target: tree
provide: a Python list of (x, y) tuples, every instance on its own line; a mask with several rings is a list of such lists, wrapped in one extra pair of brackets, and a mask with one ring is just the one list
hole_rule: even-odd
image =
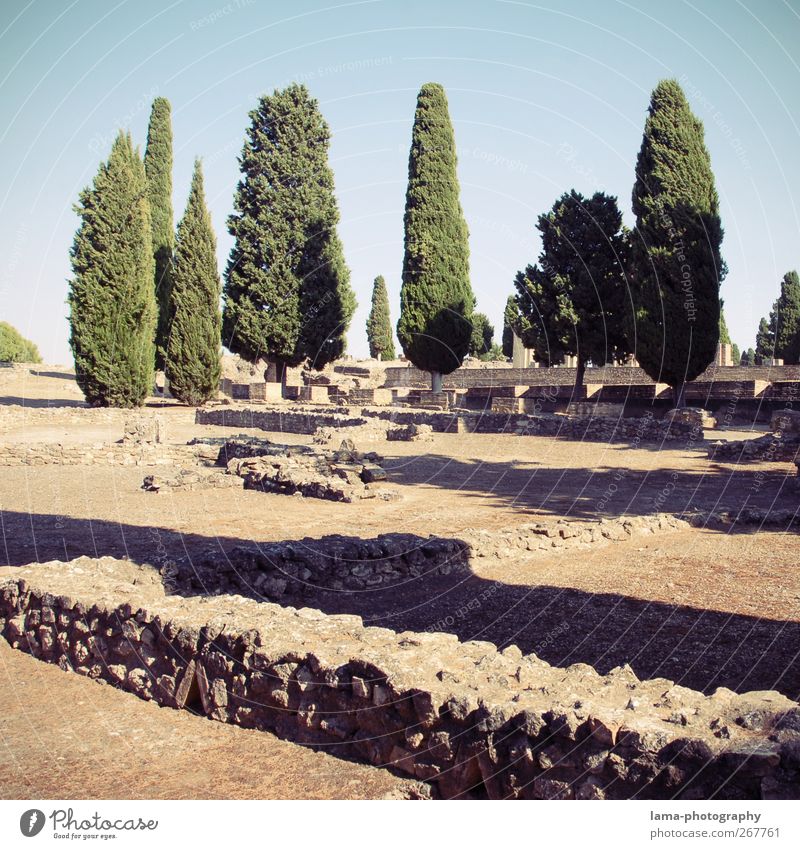
[(167, 98), (157, 97), (153, 102), (150, 116), (144, 160), (151, 212), (152, 239), (155, 264), (154, 281), (158, 310), (156, 334), (156, 368), (164, 369), (169, 334), (174, 240), (173, 229), (172, 180), (173, 155), (172, 148), (171, 107)]
[(598, 192), (588, 199), (573, 190), (559, 197), (550, 211), (539, 217), (537, 227), (541, 234), (542, 248), (538, 265), (530, 266), (516, 275), (517, 306), (525, 321), (522, 337), (526, 347), (533, 348), (535, 359), (546, 365), (562, 362), (566, 354), (578, 358), (574, 395), (582, 386), (586, 364), (590, 361), (598, 365), (621, 359), (631, 351), (625, 332), (626, 283), (625, 278), (627, 243), (616, 198)]
[(505, 306), (504, 313), (502, 340), (502, 355), (510, 360), (513, 356), (513, 340), (515, 331), (517, 331), (520, 318), (515, 296), (509, 295)]
[(374, 280), (370, 313), (367, 322), (367, 334), (370, 356), (382, 360), (395, 360), (395, 354), (387, 288), (383, 277), (379, 275)]
[(196, 159), (186, 210), (178, 225), (172, 291), (171, 314), (172, 318), (167, 350), (166, 373), (171, 394), (188, 405), (198, 405), (216, 396), (220, 377), (221, 315), (219, 306), (221, 289), (216, 257), (216, 240), (210, 216), (205, 201), (201, 163)]
[(240, 159), (242, 175), (234, 199), (235, 212), (228, 220), (229, 231), (235, 240), (226, 271), (223, 319), (223, 339), (228, 348), (253, 363), (264, 356), (276, 365), (279, 379), (283, 378), (286, 366), (309, 360), (319, 370), (344, 352), (346, 331), (356, 305), (337, 232), (339, 218), (328, 154), (331, 131), (304, 85), (293, 84), (285, 89), (263, 97), (249, 114), (251, 122)]
[(653, 380), (671, 385), (675, 406), (683, 406), (685, 382), (695, 379), (714, 360), (719, 336), (719, 288), (726, 271), (720, 252), (723, 232), (719, 215), (719, 204), (701, 122), (693, 115), (677, 80), (660, 81), (652, 94), (636, 168), (636, 180), (633, 191), (633, 210), (638, 224), (632, 239), (631, 276), (634, 316), (630, 332), (638, 362)]
[(766, 318), (762, 317), (760, 321), (756, 337), (755, 358), (755, 364), (761, 365), (775, 357), (775, 326), (776, 314), (774, 308), (768, 323)]
[(800, 279), (796, 271), (788, 271), (781, 280), (780, 294), (773, 307), (775, 335), (774, 341), (775, 357), (783, 359), (786, 364), (797, 364), (800, 359)]
[(454, 133), (443, 86), (428, 82), (419, 91), (412, 134), (404, 221), (405, 239), (401, 295), (401, 313), (396, 332), (406, 357), (417, 367), (430, 372), (433, 392), (441, 391), (441, 375), (450, 373), (460, 366), (469, 349), (472, 332), (471, 316), (474, 308), (474, 296), (470, 285), (468, 232), (460, 203)]
[(479, 357), (487, 353), (492, 349), (494, 337), (494, 327), (490, 322), (487, 316), (483, 313), (475, 312), (472, 316), (472, 331), (468, 353), (472, 356)]
[(71, 328), (70, 343), (75, 362), (77, 382), (89, 403), (96, 406), (140, 406), (153, 386), (156, 309), (153, 285), (154, 270), (149, 199), (143, 163), (128, 134), (120, 132), (113, 145), (108, 161), (101, 164), (92, 186), (83, 189), (75, 209), (81, 220), (71, 251), (73, 276), (68, 296)]
[(731, 343), (731, 349), (732, 365), (736, 366), (741, 364), (741, 352), (738, 345), (735, 343)]
[(24, 338), (15, 327), (4, 321), (0, 321), (0, 363), (40, 363), (41, 359), (37, 346), (31, 341)]
[(755, 360), (756, 358), (755, 351), (752, 347), (745, 350), (747, 351), (742, 352), (739, 365), (743, 366), (751, 366), (755, 365)]

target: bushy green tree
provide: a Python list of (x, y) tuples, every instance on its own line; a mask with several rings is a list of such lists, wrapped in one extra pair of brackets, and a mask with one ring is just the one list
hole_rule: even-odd
[(800, 359), (800, 279), (796, 271), (788, 271), (781, 280), (780, 294), (773, 307), (775, 335), (775, 357), (784, 359), (785, 364), (797, 364)]
[(395, 352), (387, 288), (383, 276), (379, 276), (374, 279), (370, 313), (367, 322), (367, 334), (370, 356), (382, 360), (393, 360), (396, 356)]
[(761, 318), (756, 336), (755, 359), (755, 364), (760, 365), (764, 364), (775, 357), (775, 325), (776, 313), (773, 311), (770, 315), (770, 321), (763, 317)]
[(77, 381), (88, 402), (93, 405), (129, 407), (141, 405), (152, 388), (153, 381), (156, 310), (153, 282), (154, 272), (148, 192), (143, 163), (128, 134), (120, 132), (113, 145), (108, 161), (101, 164), (92, 186), (83, 190), (75, 209), (81, 220), (71, 251), (73, 277), (70, 283), (68, 300), (70, 308), (70, 343), (75, 363)]
[(220, 377), (221, 329), (220, 299), (221, 289), (216, 257), (216, 239), (205, 199), (201, 163), (196, 159), (186, 210), (178, 225), (173, 279), (171, 312), (172, 318), (167, 350), (166, 373), (171, 394), (187, 404), (198, 405), (216, 396)]
[(515, 295), (509, 295), (504, 311), (503, 329), (502, 338), (502, 355), (510, 360), (513, 356), (513, 342), (514, 334), (518, 327), (520, 317)]
[(172, 269), (174, 243), (172, 193), (172, 171), (173, 165), (171, 107), (169, 100), (158, 96), (153, 102), (150, 116), (144, 160), (151, 214), (152, 239), (155, 264), (154, 281), (158, 310), (156, 334), (156, 366), (159, 370), (164, 368), (171, 316), (171, 305)]
[(455, 141), (444, 88), (439, 84), (427, 83), (419, 91), (412, 134), (404, 221), (405, 241), (401, 295), (401, 313), (397, 328), (397, 334), (405, 355), (415, 366), (430, 373), (433, 391), (440, 391), (442, 374), (450, 373), (460, 366), (469, 349), (472, 332), (471, 318), (474, 306), (474, 296), (470, 285), (468, 233), (459, 198)]
[(546, 366), (561, 363), (566, 355), (577, 357), (576, 394), (582, 385), (586, 365), (589, 361), (599, 365), (619, 360), (631, 351), (626, 334), (626, 285), (625, 274), (627, 243), (616, 198), (598, 192), (588, 199), (573, 190), (559, 197), (550, 211), (539, 217), (537, 227), (541, 234), (542, 248), (538, 264), (519, 272), (515, 279), (518, 309), (525, 320), (522, 337), (526, 347), (533, 348), (535, 359)]
[(484, 314), (476, 311), (472, 316), (472, 332), (470, 341), (469, 352), (470, 355), (476, 357), (486, 354), (492, 349), (494, 338), (494, 327), (490, 322), (489, 318)]
[(739, 365), (743, 366), (752, 366), (756, 364), (756, 356), (754, 348), (750, 347), (746, 351), (742, 352)]
[(632, 238), (631, 289), (635, 310), (630, 334), (639, 363), (653, 380), (671, 385), (676, 406), (683, 405), (684, 382), (694, 380), (714, 360), (719, 336), (719, 289), (726, 270), (720, 254), (723, 232), (719, 215), (719, 203), (701, 121), (695, 117), (677, 80), (660, 81), (652, 94), (636, 168), (636, 180), (633, 191), (633, 210), (638, 224)]
[(740, 364), (742, 355), (738, 345), (735, 343), (731, 343), (731, 348), (732, 364), (735, 366)]
[(40, 363), (41, 359), (37, 346), (31, 341), (24, 338), (15, 327), (4, 321), (0, 321), (0, 363)]
[(283, 90), (262, 97), (252, 112), (240, 161), (242, 175), (234, 199), (234, 211), (227, 224), (235, 241), (226, 271), (223, 319), (223, 343), (252, 363), (263, 356), (275, 364), (280, 377), (288, 366), (308, 360), (319, 370), (343, 353), (347, 328), (356, 304), (337, 231), (339, 217), (328, 153), (331, 131), (304, 85), (293, 84)]

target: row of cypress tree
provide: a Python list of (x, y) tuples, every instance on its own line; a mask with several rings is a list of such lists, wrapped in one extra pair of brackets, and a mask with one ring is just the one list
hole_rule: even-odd
[(75, 209), (81, 221), (71, 251), (73, 276), (69, 286), (70, 341), (75, 363), (77, 381), (90, 405), (133, 407), (141, 405), (153, 388), (155, 367), (164, 368), (173, 396), (191, 404), (201, 403), (216, 392), (220, 374), (220, 284), (216, 261), (216, 240), (205, 200), (200, 160), (196, 160), (186, 210), (173, 235), (172, 186), (172, 133), (169, 101), (160, 97), (153, 102), (144, 161), (127, 133), (119, 132), (107, 161), (101, 164), (92, 185), (82, 191)]
[[(337, 230), (339, 215), (328, 158), (330, 129), (304, 85), (294, 84), (261, 98), (252, 112), (240, 160), (241, 174), (227, 226), (235, 241), (226, 270), (221, 322), (218, 314), (219, 282), (214, 257), (215, 241), (204, 199), (198, 162), (185, 216), (173, 237), (171, 198), (172, 144), (168, 102), (159, 97), (153, 108), (144, 165), (128, 136), (122, 133), (77, 207), (82, 222), (73, 247), (73, 279), (70, 290), (73, 347), (79, 382), (91, 403), (140, 404), (152, 383), (153, 364), (165, 367), (174, 395), (196, 404), (213, 394), (219, 374), (219, 337), (229, 349), (251, 361), (267, 358), (281, 377), (287, 367), (306, 361), (320, 369), (343, 354), (347, 328), (356, 305)], [(539, 261), (516, 275), (516, 298), (505, 307), (503, 348), (510, 355), (514, 327), (544, 363), (560, 362), (567, 353), (578, 357), (578, 381), (587, 362), (611, 362), (633, 353), (653, 379), (673, 385), (677, 404), (682, 401), (682, 385), (702, 372), (713, 358), (722, 323), (719, 287), (725, 273), (717, 195), (701, 125), (676, 81), (666, 79), (653, 91), (636, 168), (633, 203), (637, 227), (626, 232), (615, 198), (599, 192), (588, 199), (574, 191), (563, 194), (537, 224), (543, 242)], [(470, 284), (468, 232), (460, 202), (454, 133), (443, 86), (429, 82), (419, 91), (413, 125), (404, 220), (404, 253), (398, 338), (409, 361), (431, 373), (433, 389), (486, 339), (487, 321), (474, 312), (475, 300)], [(368, 328), (371, 354), (387, 358), (394, 355), (385, 282), (377, 278)]]

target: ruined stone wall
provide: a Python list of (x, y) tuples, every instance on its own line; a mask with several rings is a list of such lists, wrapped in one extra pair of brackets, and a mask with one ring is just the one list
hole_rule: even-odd
[(214, 720), (276, 732), (299, 743), (325, 746), (327, 751), (394, 768), (430, 783), (442, 797), (570, 799), (637, 798), (797, 798), (800, 794), (800, 706), (773, 691), (738, 695), (721, 688), (708, 697), (664, 679), (640, 681), (628, 666), (602, 676), (584, 663), (557, 669), (512, 645), (500, 651), (491, 642), (460, 642), (453, 634), (401, 632), (363, 626), (360, 617), (281, 607), (228, 595), (197, 599), (165, 594), (151, 568), (113, 559), (74, 561), (0, 570), (0, 629), (8, 643), (41, 659), (174, 708), (190, 707)]
[(121, 443), (99, 443), (87, 445), (64, 445), (60, 443), (22, 443), (18, 444), (0, 444), (0, 466), (87, 465), (167, 465), (196, 460), (202, 453), (201, 448), (177, 445)]
[(317, 408), (271, 408), (220, 406), (198, 408), (195, 415), (195, 423), (234, 427), (257, 428), (271, 432), (283, 432), (312, 435), (319, 427), (345, 427), (365, 424), (364, 418), (350, 415), (347, 408), (340, 408), (329, 411), (321, 411)]
[[(517, 369), (509, 367), (476, 368), (462, 367), (443, 378), (443, 389), (501, 386), (574, 386), (576, 368), (533, 368)], [(686, 387), (705, 382), (800, 382), (800, 366), (770, 366), (736, 367), (710, 366), (704, 373)], [(642, 368), (628, 366), (586, 368), (585, 383), (615, 386), (653, 384), (652, 380)], [(390, 388), (407, 388), (424, 389), (430, 386), (430, 374), (413, 367), (387, 367), (385, 387)]]

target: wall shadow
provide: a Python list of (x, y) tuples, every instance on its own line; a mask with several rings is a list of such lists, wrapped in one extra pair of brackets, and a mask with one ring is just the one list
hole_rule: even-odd
[(741, 465), (733, 466), (710, 462), (704, 473), (666, 467), (648, 471), (609, 466), (565, 468), (535, 465), (536, 457), (522, 458), (518, 461), (487, 461), (479, 458), (459, 459), (433, 453), (405, 456), (384, 453), (383, 465), (391, 483), (456, 491), (475, 498), (489, 498), (503, 506), (513, 506), (528, 520), (535, 514), (552, 514), (564, 518), (581, 519), (620, 516), (640, 516), (663, 512), (680, 515), (694, 511), (739, 511), (745, 508), (795, 511), (800, 509), (800, 490), (795, 488), (796, 477), (794, 464), (774, 463), (775, 468), (767, 470)]
[(0, 396), (0, 406), (16, 405), (33, 409), (53, 408), (51, 409), (64, 408), (88, 408), (89, 406), (85, 401), (69, 399), (50, 399), (26, 398), (19, 396)]
[[(590, 664), (602, 673), (628, 662), (640, 678), (665, 677), (691, 688), (709, 692), (721, 685), (736, 691), (777, 689), (795, 700), (800, 696), (800, 622), (755, 617), (653, 601), (611, 593), (594, 593), (558, 587), (504, 584), (477, 577), (469, 567), (458, 566), (451, 575), (426, 575), (393, 587), (337, 592), (308, 586), (291, 604), (317, 608), (329, 613), (348, 613), (362, 616), (366, 624), (403, 630), (451, 632), (463, 640), (486, 640), (502, 647), (513, 643), (559, 667), (579, 662)], [(168, 529), (16, 512), (2, 512), (3, 545), (0, 555), (5, 565), (17, 566), (36, 561), (73, 558), (82, 555), (123, 557), (158, 568), (171, 561), (178, 563), (182, 576), (175, 591), (188, 596), (233, 592), (265, 600), (242, 575), (237, 547), (258, 548), (253, 540), (182, 534)], [(314, 541), (314, 546), (324, 546), (325, 538)], [(420, 546), (428, 541), (418, 536)]]

